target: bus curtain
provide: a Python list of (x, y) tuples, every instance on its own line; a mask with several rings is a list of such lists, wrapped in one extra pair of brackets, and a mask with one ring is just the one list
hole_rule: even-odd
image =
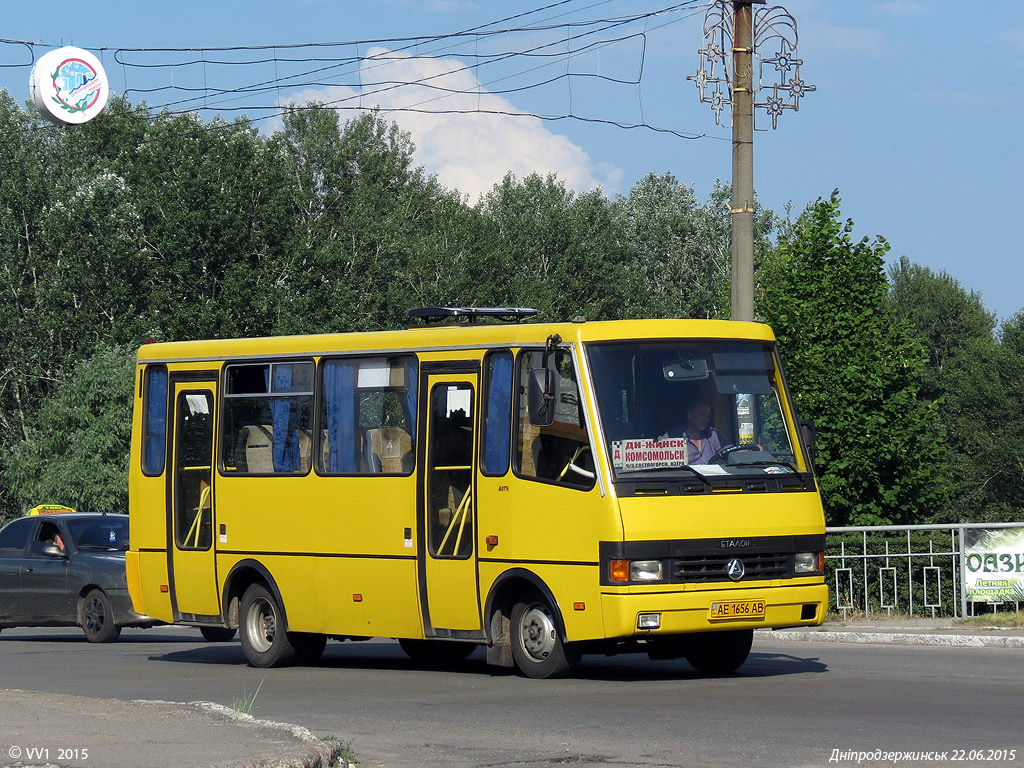
[[(280, 397), (276, 398), (271, 397), (271, 409), (273, 428), (273, 455), (274, 471), (280, 473), (292, 473), (301, 469), (301, 457), (298, 430), (291, 427), (291, 414), (292, 404), (297, 402), (295, 398)], [(290, 392), (292, 388), (292, 369), (290, 365), (273, 365), (273, 386), (267, 389), (272, 392)]]
[(346, 360), (328, 361), (324, 366), (324, 391), (327, 421), (328, 459), (328, 471), (335, 473), (353, 473), (357, 472), (355, 422), (355, 381), (356, 365)]

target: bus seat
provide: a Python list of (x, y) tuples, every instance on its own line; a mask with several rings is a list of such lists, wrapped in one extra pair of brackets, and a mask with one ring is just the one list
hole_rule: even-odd
[(300, 429), (298, 434), (300, 457), (300, 473), (305, 474), (309, 472), (311, 466), (312, 456), (312, 436), (310, 430)]
[(370, 465), (370, 471), (397, 474), (407, 471), (407, 462), (403, 462), (406, 456), (411, 454), (412, 446), (411, 436), (403, 429), (399, 427), (383, 427), (367, 430), (366, 434), (367, 458)]
[(246, 440), (246, 446), (245, 451), (247, 472), (257, 474), (269, 474), (274, 472), (273, 449), (273, 427), (269, 425), (252, 425), (244, 428)]

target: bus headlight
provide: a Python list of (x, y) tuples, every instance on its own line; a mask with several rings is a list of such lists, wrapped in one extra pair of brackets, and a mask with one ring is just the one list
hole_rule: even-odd
[(637, 582), (648, 582), (661, 581), (663, 577), (662, 561), (658, 560), (649, 560), (645, 561), (631, 561), (630, 566), (630, 580)]
[(794, 571), (795, 574), (811, 574), (824, 572), (824, 552), (806, 552), (795, 554)]

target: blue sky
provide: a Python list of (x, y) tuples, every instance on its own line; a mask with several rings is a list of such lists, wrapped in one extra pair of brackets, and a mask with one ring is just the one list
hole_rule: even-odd
[[(180, 0), (174, 3), (52, 1), (8, 4), (0, 18), (0, 38), (39, 45), (0, 44), (0, 85), (20, 100), (28, 99), (29, 62), (54, 46), (74, 44), (95, 51), (106, 66), (113, 90), (156, 107), (199, 108), (205, 119), (249, 114), (265, 131), (274, 130), (276, 104), (312, 98), (352, 109), (380, 104), (414, 138), (418, 163), (473, 200), (506, 173), (552, 172), (576, 190), (601, 186), (609, 196), (626, 193), (646, 172), (671, 173), (705, 198), (718, 178), (727, 182), (731, 173), (731, 137), (686, 77), (697, 73), (706, 6), (696, 4), (626, 23), (623, 19), (670, 7), (670, 0), (505, 0), (501, 3), (463, 0)], [(891, 254), (952, 275), (1002, 320), (1024, 308), (1024, 226), (1020, 190), (1024, 168), (1024, 8), (1019, 0), (968, 3), (952, 0), (785, 0), (782, 4), (798, 22), (801, 78), (817, 88), (779, 118), (778, 128), (755, 134), (755, 184), (762, 204), (783, 215), (838, 190), (858, 237), (882, 235), (892, 244)], [(256, 51), (213, 51), (230, 46), (278, 46)], [(430, 37), (468, 29), (479, 33), (440, 39)], [(541, 120), (528, 115), (571, 116), (587, 119)], [(330, 42), (347, 45), (288, 48), (295, 44)], [(623, 128), (591, 119), (658, 128)], [(757, 127), (770, 127), (762, 112)]]

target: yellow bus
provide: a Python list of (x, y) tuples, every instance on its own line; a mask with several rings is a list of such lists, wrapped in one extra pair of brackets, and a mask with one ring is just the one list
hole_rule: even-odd
[(412, 328), (397, 331), (149, 344), (139, 349), (130, 466), (131, 543), (126, 569), (136, 611), (161, 620), (198, 626), (211, 639), (239, 634), (246, 659), (258, 668), (317, 661), (329, 639), (395, 638), (414, 660), (452, 662), (485, 645), (488, 662), (538, 678), (570, 675), (584, 653), (643, 652), (656, 659), (684, 658), (701, 673), (731, 673), (747, 659), (754, 629), (819, 625), (825, 618), (824, 517), (810, 457), (812, 431), (797, 420), (769, 326), (757, 323), (679, 320), (536, 323), (529, 308), (439, 308), (410, 311)]

